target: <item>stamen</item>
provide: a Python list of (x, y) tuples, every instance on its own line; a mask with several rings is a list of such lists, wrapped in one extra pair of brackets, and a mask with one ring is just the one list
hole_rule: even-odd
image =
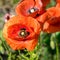
[(29, 13), (33, 13), (38, 10), (35, 8), (31, 8), (29, 11)]
[(33, 7), (30, 11), (31, 13), (35, 12), (35, 9)]
[(25, 32), (21, 32), (21, 35), (24, 36), (25, 34)]

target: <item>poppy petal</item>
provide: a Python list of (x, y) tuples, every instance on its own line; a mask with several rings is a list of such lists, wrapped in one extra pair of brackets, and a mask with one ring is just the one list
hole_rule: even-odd
[(24, 0), (22, 3), (18, 4), (16, 8), (16, 12), (18, 15), (22, 15), (27, 16), (29, 15), (29, 9), (33, 8), (34, 4), (34, 1), (33, 0), (29, 0), (29, 1)]
[(43, 27), (43, 29), (45, 32), (52, 33), (59, 31), (60, 31), (60, 24), (54, 25), (52, 25), (47, 22), (46, 21)]

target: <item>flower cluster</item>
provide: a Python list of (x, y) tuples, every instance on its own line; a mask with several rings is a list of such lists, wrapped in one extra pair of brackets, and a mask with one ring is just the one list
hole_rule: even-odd
[(47, 10), (46, 7), (50, 2), (50, 0), (22, 0), (17, 6), (15, 10), (17, 15), (9, 19), (10, 20), (6, 22), (8, 23), (5, 23), (3, 30), (3, 35), (7, 42), (13, 50), (17, 50), (20, 49), (21, 50), (26, 48), (26, 49), (30, 51), (34, 49), (38, 42), (38, 38), (41, 31), (43, 31), (49, 33), (53, 33), (59, 31), (60, 31), (60, 0), (56, 0), (57, 3), (56, 6), (48, 8)]

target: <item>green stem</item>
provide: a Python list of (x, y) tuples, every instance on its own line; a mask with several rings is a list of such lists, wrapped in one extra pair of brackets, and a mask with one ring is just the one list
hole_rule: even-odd
[(1, 56), (0, 55), (0, 60), (3, 60)]
[(59, 57), (59, 49), (58, 44), (58, 40), (56, 36), (56, 32), (55, 34), (56, 44), (56, 60), (60, 60)]
[(56, 60), (59, 60), (59, 49), (57, 41), (56, 42)]
[(11, 51), (8, 56), (9, 56), (8, 59), (9, 60), (11, 60), (12, 55)]

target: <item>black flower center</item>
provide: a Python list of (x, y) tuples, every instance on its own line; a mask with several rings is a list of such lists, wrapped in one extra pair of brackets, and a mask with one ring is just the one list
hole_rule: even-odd
[(28, 37), (27, 36), (31, 33), (25, 30), (27, 29), (22, 28), (24, 29), (20, 29), (19, 36), (22, 38)]

